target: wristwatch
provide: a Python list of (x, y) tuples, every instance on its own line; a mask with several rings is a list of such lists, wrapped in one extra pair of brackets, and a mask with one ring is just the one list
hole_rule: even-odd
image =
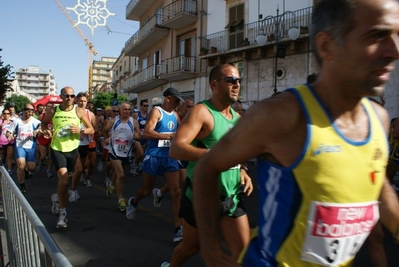
[(84, 129), (82, 128), (81, 127), (80, 134), (83, 134), (84, 133)]

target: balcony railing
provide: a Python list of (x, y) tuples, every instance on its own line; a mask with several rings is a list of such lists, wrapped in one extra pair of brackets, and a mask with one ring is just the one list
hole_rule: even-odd
[(160, 64), (154, 64), (143, 70), (138, 72), (131, 77), (126, 80), (123, 84), (123, 88), (127, 88), (126, 91), (132, 93), (136, 93), (151, 89), (156, 87), (167, 82), (168, 81), (162, 80), (160, 78), (161, 73), (162, 75), (162, 68)]
[(162, 24), (170, 28), (177, 29), (181, 28), (194, 22), (197, 20), (197, 1), (189, 0), (177, 0), (168, 5), (163, 8), (162, 17)]
[[(126, 55), (131, 56), (137, 56), (146, 49), (153, 44), (161, 39), (168, 34), (169, 31), (170, 30), (161, 25), (161, 15), (156, 14), (148, 20), (125, 44), (125, 51)], [(144, 44), (140, 42), (147, 37), (149, 39)]]
[[(255, 39), (260, 34), (260, 29), (264, 29), (264, 33), (268, 38), (268, 43), (274, 43), (274, 35), (276, 32), (276, 17), (272, 17), (267, 19), (250, 23), (245, 25), (243, 23), (220, 32), (214, 33), (206, 36), (200, 37), (201, 43), (201, 48), (211, 51), (211, 47), (217, 48), (217, 53), (221, 53), (225, 52), (246, 46), (257, 46)], [(304, 37), (308, 35), (308, 30), (311, 23), (311, 16), (313, 11), (313, 7), (309, 7), (292, 12), (295, 14), (295, 21), (296, 25), (301, 31), (301, 36)], [(279, 24), (280, 41), (289, 40), (288, 31), (294, 21), (292, 14), (287, 13), (281, 20)], [(248, 38), (248, 43), (243, 41)]]
[(184, 71), (191, 72), (195, 72), (196, 62), (196, 58), (194, 57), (187, 57), (183, 55), (182, 55), (175, 57), (162, 61), (162, 71), (161, 75), (165, 75), (174, 73), (179, 72), (186, 72)]
[(140, 18), (144, 13), (145, 11), (149, 9), (156, 0), (131, 0), (127, 6), (126, 7), (126, 19), (135, 20), (140, 20)]

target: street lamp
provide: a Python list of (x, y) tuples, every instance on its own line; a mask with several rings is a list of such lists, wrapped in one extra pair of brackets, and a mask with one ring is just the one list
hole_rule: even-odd
[(278, 58), (285, 58), (285, 45), (280, 44), (280, 38), (279, 27), (282, 19), (286, 14), (290, 14), (294, 17), (293, 22), (288, 31), (288, 37), (292, 40), (296, 40), (299, 36), (300, 32), (296, 24), (296, 19), (295, 14), (291, 11), (287, 11), (279, 15), (279, 10), (277, 7), (277, 16), (268, 16), (261, 21), (262, 25), (256, 38), (256, 41), (259, 46), (263, 46), (266, 44), (267, 38), (265, 34), (263, 23), (268, 19), (273, 19), (275, 27), (275, 41), (276, 45), (275, 64), (274, 90), (274, 92), (277, 92), (277, 68)]

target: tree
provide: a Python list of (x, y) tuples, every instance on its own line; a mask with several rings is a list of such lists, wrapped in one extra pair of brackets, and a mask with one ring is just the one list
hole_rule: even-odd
[[(98, 92), (100, 93), (96, 93), (96, 94), (92, 100), (96, 108), (103, 108), (107, 106), (111, 106), (112, 101), (114, 98), (114, 92)], [(119, 103), (126, 101), (129, 101), (128, 97), (127, 97), (124, 95), (117, 95), (117, 99)]]
[[(12, 90), (11, 83), (14, 79), (12, 75), (15, 73), (11, 70), (13, 67), (9, 65), (2, 66), (4, 65), (0, 55), (0, 104), (2, 104), (3, 103), (6, 96), (6, 94), (8, 90)], [(2, 51), (1, 47), (0, 49), (0, 53)]]
[(25, 106), (25, 104), (32, 104), (28, 97), (22, 95), (12, 94), (11, 97), (7, 98), (5, 102), (5, 108), (8, 108), (12, 102), (15, 107), (16, 112), (18, 112), (22, 111)]

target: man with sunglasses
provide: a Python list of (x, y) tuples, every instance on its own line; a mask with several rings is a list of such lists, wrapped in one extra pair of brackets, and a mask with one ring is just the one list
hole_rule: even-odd
[(25, 179), (28, 179), (29, 173), (30, 171), (34, 171), (36, 167), (36, 137), (40, 130), (40, 126), (41, 122), (37, 119), (33, 117), (34, 112), (34, 108), (32, 104), (25, 104), (22, 115), (20, 118), (15, 119), (8, 130), (7, 135), (9, 136), (13, 136), (15, 140), (15, 155), (17, 167), (17, 175), (20, 185), (20, 189), (22, 193), (26, 193), (25, 183)]
[[(62, 102), (59, 106), (46, 110), (46, 115), (42, 122), (42, 130), (44, 135), (52, 138), (50, 146), (50, 155), (57, 172), (58, 180), (57, 189), (57, 193), (52, 195), (51, 199), (53, 203), (52, 208), (53, 214), (60, 214), (57, 223), (57, 228), (62, 227), (67, 227), (67, 217), (66, 206), (68, 198), (68, 185), (69, 179), (72, 175), (78, 154), (79, 138), (81, 134), (94, 134), (94, 129), (86, 115), (85, 109), (74, 106), (74, 100), (75, 96), (73, 87), (68, 86), (61, 89), (60, 95)], [(52, 119), (53, 131), (49, 130), (47, 126)], [(83, 122), (83, 127), (80, 126)]]
[[(388, 157), (387, 133), (389, 128), (389, 113), (382, 107), (367, 98), (381, 95), (399, 57), (399, 2), (394, 0), (320, 0), (313, 10), (310, 38), (315, 57), (320, 68), (317, 79), (314, 83), (292, 87), (270, 98), (257, 102), (246, 111), (243, 117), (198, 163), (194, 174), (197, 178), (194, 183), (195, 209), (203, 260), (207, 266), (283, 266), (287, 267), (334, 266), (351, 266), (355, 255), (379, 219), (398, 242), (399, 235), (399, 205), (397, 196), (386, 177), (386, 168)], [(225, 253), (222, 249), (219, 238), (219, 225), (216, 220), (219, 209), (217, 189), (220, 172), (250, 158), (257, 158), (259, 193), (258, 222), (257, 228), (240, 262)]]
[[(193, 173), (198, 160), (212, 148), (214, 144), (236, 124), (240, 116), (230, 106), (238, 100), (240, 90), (241, 80), (238, 69), (230, 64), (223, 64), (213, 68), (209, 75), (209, 84), (213, 94), (210, 99), (202, 101), (193, 107), (177, 130), (170, 149), (170, 156), (178, 160), (189, 161), (187, 169), (187, 177), (184, 184), (179, 215), (182, 219), (183, 225), (183, 240), (174, 250), (170, 262), (171, 266), (182, 266), (188, 258), (196, 254), (200, 248), (198, 234), (193, 206), (192, 184), (196, 178)], [(241, 198), (241, 193), (248, 195), (252, 192), (252, 182), (245, 170), (241, 169), (239, 164), (222, 173), (219, 179), (219, 185), (220, 213), (218, 221), (227, 244), (233, 258), (237, 259), (241, 251), (250, 240), (250, 231), (249, 222)], [(241, 192), (240, 185), (244, 185)], [(165, 262), (163, 266), (169, 266)]]

